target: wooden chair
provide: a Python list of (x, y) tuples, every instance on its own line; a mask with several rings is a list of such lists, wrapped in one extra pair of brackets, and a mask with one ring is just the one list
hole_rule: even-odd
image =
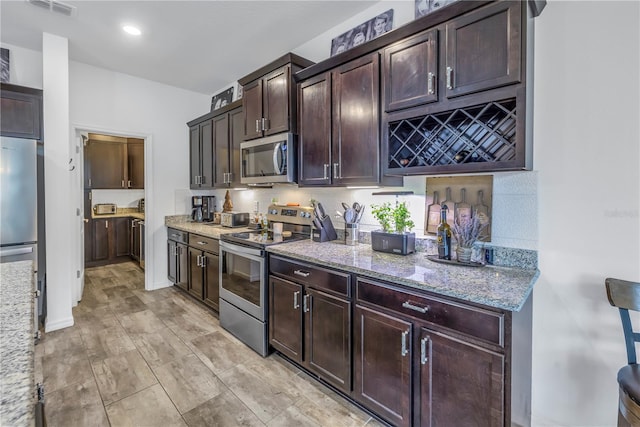
[(609, 301), (611, 305), (619, 308), (625, 339), (628, 360), (628, 364), (618, 371), (617, 379), (619, 384), (619, 402), (618, 427), (640, 426), (640, 366), (637, 362), (635, 343), (640, 341), (640, 333), (634, 331), (628, 310), (640, 311), (640, 283), (631, 282), (607, 277), (605, 284)]

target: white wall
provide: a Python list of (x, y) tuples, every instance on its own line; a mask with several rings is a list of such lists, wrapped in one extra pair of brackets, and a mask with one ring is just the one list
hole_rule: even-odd
[(10, 53), (10, 83), (17, 85), (40, 89), (43, 87), (43, 62), (42, 53), (28, 49), (4, 43), (0, 43), (3, 48), (9, 49)]
[(589, 2), (551, 1), (536, 22), (535, 111), (535, 166), (539, 174), (539, 263), (541, 275), (534, 289), (533, 413), (536, 425), (561, 426), (612, 426), (616, 424), (618, 394), (616, 371), (627, 362), (618, 311), (610, 306), (605, 295), (604, 279), (609, 276), (640, 282), (640, 220), (639, 81), (640, 69), (638, 20), (640, 16), (640, 3), (603, 1)]

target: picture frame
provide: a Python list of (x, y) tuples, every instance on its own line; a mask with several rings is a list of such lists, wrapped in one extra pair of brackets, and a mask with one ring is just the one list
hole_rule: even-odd
[(211, 111), (218, 109), (227, 105), (233, 102), (233, 96), (234, 90), (233, 86), (217, 94), (212, 97), (211, 107)]
[(458, 1), (459, 0), (415, 0), (415, 19), (426, 15), (451, 3)]
[(1, 61), (0, 70), (0, 82), (4, 83), (8, 83), (10, 80), (10, 51), (5, 48), (0, 48), (0, 63)]
[(237, 87), (237, 91), (236, 100), (238, 100), (242, 99), (243, 95), (243, 86), (238, 83)]
[(389, 31), (393, 28), (393, 22), (394, 10), (390, 9), (373, 18), (332, 39), (330, 56), (334, 56), (377, 37)]

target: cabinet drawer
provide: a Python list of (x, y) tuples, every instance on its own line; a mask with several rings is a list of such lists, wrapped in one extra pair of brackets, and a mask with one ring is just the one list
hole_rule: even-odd
[(366, 302), (438, 325), (478, 338), (497, 345), (504, 346), (504, 314), (494, 312), (445, 300), (437, 297), (429, 297), (358, 277), (356, 283), (356, 297), (358, 301)]
[(271, 256), (269, 264), (271, 273), (288, 279), (294, 282), (310, 286), (317, 289), (321, 289), (331, 291), (346, 296), (350, 296), (350, 275), (346, 273), (342, 273), (306, 264), (283, 259), (276, 256)]
[(219, 241), (216, 239), (202, 236), (195, 234), (189, 233), (189, 246), (201, 249), (201, 250), (217, 254), (219, 254)]
[(168, 228), (167, 235), (169, 240), (187, 244), (188, 242), (188, 237), (189, 233), (182, 231), (170, 228)]

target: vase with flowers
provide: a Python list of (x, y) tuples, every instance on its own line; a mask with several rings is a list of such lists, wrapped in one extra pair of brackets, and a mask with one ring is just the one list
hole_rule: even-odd
[(476, 211), (471, 218), (455, 218), (452, 229), (452, 233), (457, 241), (456, 253), (458, 262), (465, 263), (470, 263), (473, 244), (481, 239), (485, 230), (489, 223), (489, 219), (487, 215)]

